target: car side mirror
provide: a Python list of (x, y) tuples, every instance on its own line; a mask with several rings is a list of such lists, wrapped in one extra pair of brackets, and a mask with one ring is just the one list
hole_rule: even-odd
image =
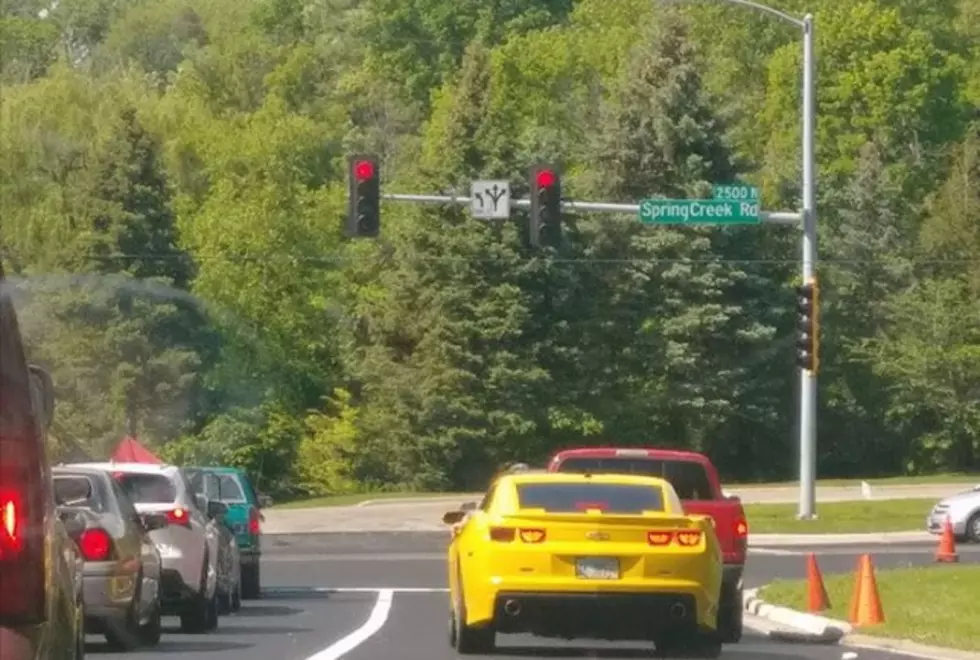
[(30, 377), (32, 398), (40, 421), (45, 430), (49, 429), (53, 423), (55, 399), (53, 380), (47, 371), (36, 365), (28, 365)]
[(76, 512), (68, 511), (66, 512), (61, 512), (59, 516), (64, 526), (69, 537), (76, 541), (86, 529), (86, 521)]
[(259, 494), (257, 499), (259, 508), (266, 508), (272, 506), (274, 500), (269, 496), (265, 494)]
[(467, 514), (467, 511), (457, 510), (455, 511), (451, 511), (444, 514), (442, 520), (444, 524), (449, 525), (454, 525), (462, 521)]
[(228, 511), (228, 507), (225, 503), (218, 501), (210, 501), (207, 505), (207, 513), (208, 517), (216, 520), (221, 518), (226, 515)]
[(461, 505), (460, 510), (464, 512), (468, 512), (476, 510), (478, 503), (470, 501), (471, 502), (466, 502)]
[(150, 513), (142, 517), (142, 525), (147, 532), (166, 528), (169, 524), (168, 518), (163, 513)]
[(206, 513), (208, 509), (209, 502), (207, 498), (204, 494), (200, 493), (194, 493), (194, 500), (196, 505), (199, 510)]

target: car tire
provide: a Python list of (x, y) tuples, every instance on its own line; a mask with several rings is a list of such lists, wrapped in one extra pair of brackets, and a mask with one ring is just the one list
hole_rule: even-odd
[(450, 641), (459, 655), (483, 654), (492, 654), (495, 648), (496, 633), (492, 625), (481, 627), (466, 626), (466, 616), (465, 597), (462, 590), (462, 581), (461, 576), (458, 580), (458, 588), (459, 596), (456, 604), (451, 610), (451, 626)]
[(721, 642), (726, 643), (738, 643), (741, 639), (743, 632), (744, 608), (743, 588), (731, 588), (725, 587), (723, 591), (723, 595), (718, 620), (718, 635)]
[[(135, 651), (143, 644), (140, 637), (140, 610), (142, 587), (138, 586), (134, 591), (133, 598), (126, 613), (125, 617), (119, 624), (119, 629), (114, 628), (115, 621), (107, 627), (104, 636), (110, 649), (116, 651)], [(135, 585), (142, 585), (142, 570), (135, 578)]]
[(977, 512), (970, 517), (966, 524), (966, 528), (965, 533), (967, 538), (974, 543), (980, 543), (980, 512)]
[(242, 594), (241, 579), (239, 578), (231, 597), (231, 611), (236, 612), (240, 611), (242, 606)]
[(258, 560), (254, 563), (248, 564), (241, 566), (241, 595), (243, 599), (249, 600), (258, 599), (260, 596), (260, 566)]
[(222, 592), (218, 596), (217, 600), (218, 604), (218, 610), (220, 615), (226, 615), (231, 613), (232, 609), (232, 599), (231, 594)]
[(139, 636), (142, 643), (148, 646), (155, 646), (159, 644), (162, 634), (162, 611), (159, 602), (157, 602), (148, 621), (139, 627)]

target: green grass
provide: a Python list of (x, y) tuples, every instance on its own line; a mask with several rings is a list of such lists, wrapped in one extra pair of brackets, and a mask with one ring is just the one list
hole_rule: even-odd
[[(980, 565), (935, 565), (927, 567), (877, 571), (876, 576), (885, 622), (879, 625), (856, 628), (854, 633), (911, 640), (920, 643), (980, 652), (980, 599), (976, 598), (980, 582)], [(824, 577), (832, 609), (823, 615), (846, 621), (854, 586), (855, 574)], [(801, 609), (805, 607), (806, 583), (801, 581), (776, 581), (762, 590), (759, 596), (769, 603)]]
[[(817, 481), (817, 486), (832, 487), (858, 487), (862, 481), (867, 481), (870, 485), (888, 486), (921, 485), (952, 483), (980, 484), (980, 474), (949, 473), (945, 474), (918, 476), (904, 476), (877, 478), (829, 479), (821, 479)], [(725, 488), (740, 489), (786, 487), (798, 487), (799, 481), (786, 481), (784, 482), (750, 483), (725, 483)]]
[(794, 534), (819, 533), (861, 533), (923, 530), (928, 512), (936, 502), (936, 498), (920, 499), (817, 503), (817, 520), (804, 521), (796, 520), (797, 504), (744, 504), (751, 534), (774, 533)]

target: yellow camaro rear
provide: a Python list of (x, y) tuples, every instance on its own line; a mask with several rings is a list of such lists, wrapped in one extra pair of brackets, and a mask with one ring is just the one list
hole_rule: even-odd
[(631, 475), (528, 472), (501, 476), (492, 484), (479, 508), (447, 513), (442, 520), (453, 528), (448, 557), (451, 604), (450, 641), (460, 654), (492, 652), (497, 633), (526, 633), (546, 637), (650, 641), (671, 657), (718, 658), (722, 644), (716, 632), (723, 569), (721, 552), (710, 517), (684, 514), (679, 498), (670, 483), (660, 478)]

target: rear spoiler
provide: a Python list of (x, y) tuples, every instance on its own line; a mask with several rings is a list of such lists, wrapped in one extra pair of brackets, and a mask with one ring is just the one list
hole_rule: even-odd
[(700, 519), (711, 521), (710, 516), (694, 515), (678, 515), (659, 512), (649, 512), (638, 514), (573, 513), (566, 513), (548, 512), (542, 509), (524, 509), (502, 517), (508, 521), (515, 520), (526, 521), (564, 523), (594, 523), (613, 525), (618, 524), (640, 526), (651, 528), (662, 528), (683, 529), (697, 527)]

